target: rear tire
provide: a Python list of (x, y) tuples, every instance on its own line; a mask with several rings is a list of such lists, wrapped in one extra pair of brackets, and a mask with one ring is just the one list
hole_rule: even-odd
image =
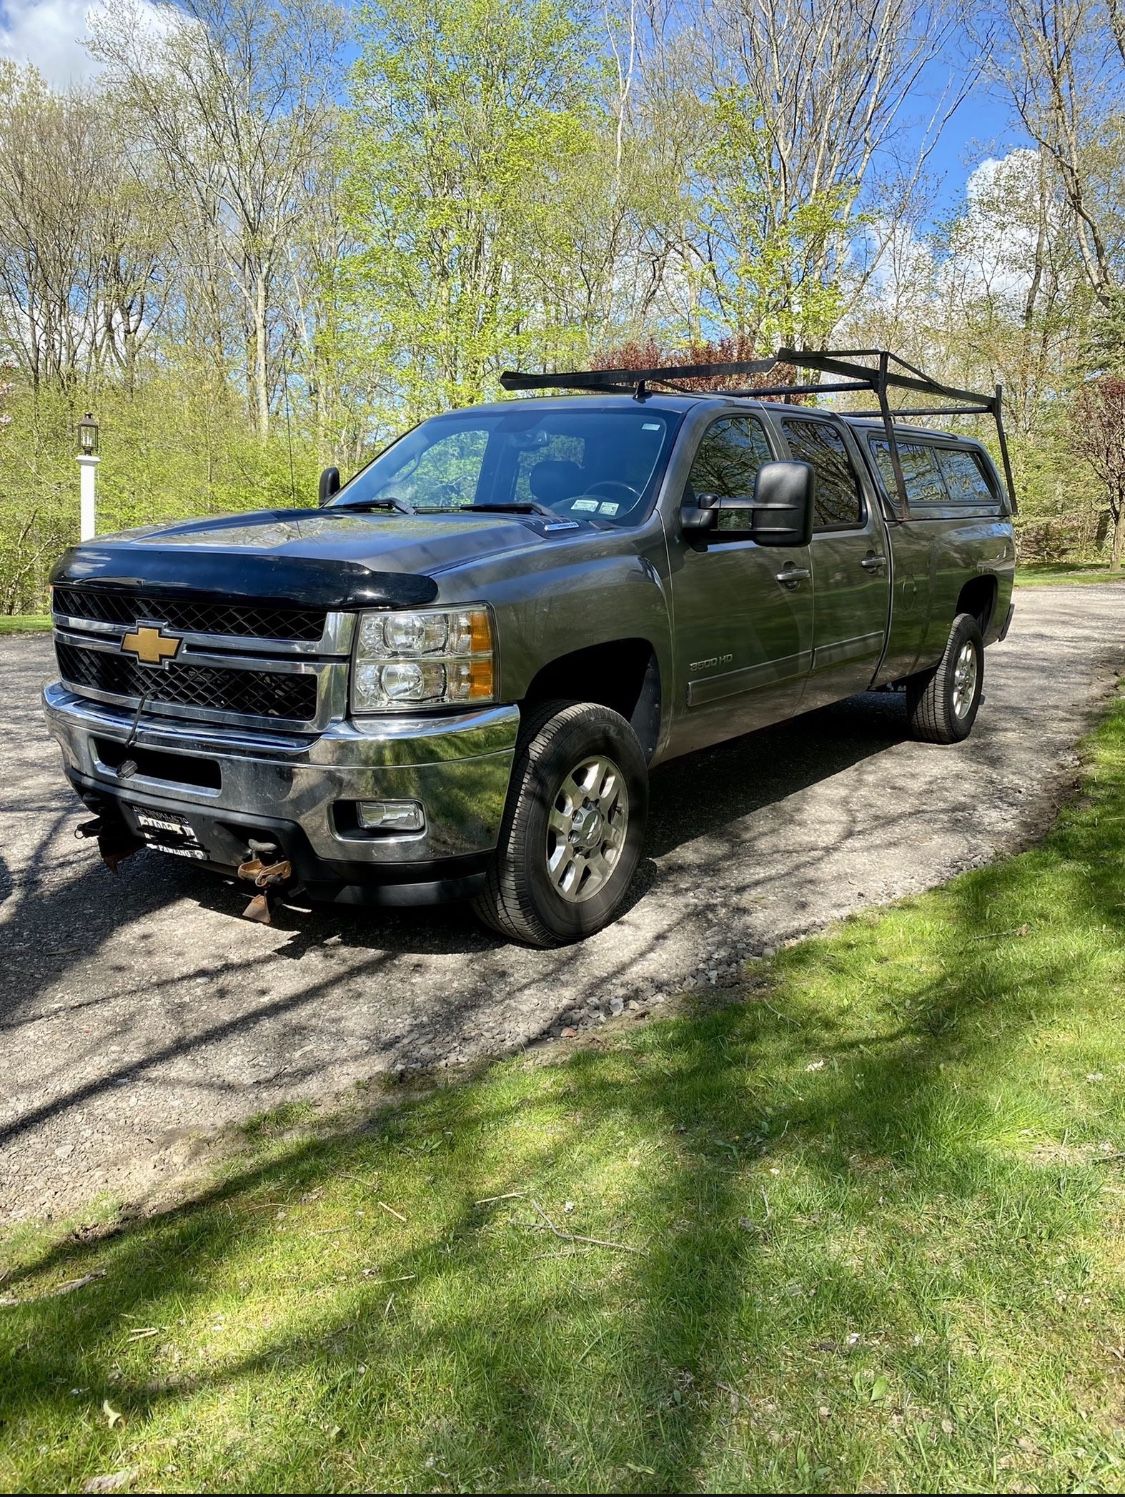
[(530, 711), (521, 730), (497, 851), (484, 890), (473, 903), (478, 917), (506, 938), (543, 949), (568, 944), (604, 928), (619, 914), (638, 862), (647, 817), (648, 775), (644, 752), (626, 719), (598, 704), (552, 701)]
[(962, 613), (955, 618), (943, 656), (936, 668), (910, 678), (907, 683), (907, 712), (912, 736), (919, 741), (948, 745), (963, 741), (971, 732), (982, 697), (984, 674), (984, 644), (978, 621), (972, 615)]

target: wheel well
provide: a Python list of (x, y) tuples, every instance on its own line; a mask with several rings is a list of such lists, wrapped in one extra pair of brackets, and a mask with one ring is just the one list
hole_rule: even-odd
[(631, 723), (647, 758), (651, 758), (659, 738), (661, 703), (659, 666), (652, 645), (644, 639), (627, 639), (584, 648), (559, 657), (540, 669), (530, 683), (523, 699), (524, 707), (552, 699), (566, 699), (598, 703), (617, 712)]
[(955, 613), (968, 613), (975, 617), (983, 635), (985, 635), (994, 612), (998, 595), (998, 586), (996, 578), (992, 576), (979, 576), (966, 583), (959, 595)]

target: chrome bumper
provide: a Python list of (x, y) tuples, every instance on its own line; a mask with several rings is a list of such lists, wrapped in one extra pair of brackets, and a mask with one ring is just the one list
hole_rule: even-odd
[[(443, 717), (334, 722), (316, 735), (297, 735), (183, 722), (151, 713), (140, 717), (131, 748), (207, 761), (218, 766), (218, 788), (178, 782), (170, 760), (166, 778), (150, 769), (123, 780), (100, 756), (96, 739), (124, 745), (131, 737), (134, 712), (82, 698), (56, 682), (46, 687), (43, 698), (49, 729), (60, 744), (68, 776), (84, 798), (171, 811), (212, 824), (252, 829), (258, 817), (266, 825), (298, 828), (315, 858), (327, 864), (368, 867), (371, 876), (409, 877), (409, 868), (491, 851), (497, 845), (520, 718), (518, 707), (503, 706)], [(369, 833), (341, 824), (336, 803), (386, 799), (419, 801), (425, 809), (426, 827), (422, 833)]]

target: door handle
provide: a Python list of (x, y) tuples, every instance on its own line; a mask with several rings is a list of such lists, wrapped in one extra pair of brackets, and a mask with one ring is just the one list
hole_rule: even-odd
[(870, 572), (876, 572), (885, 569), (886, 565), (886, 556), (870, 555), (863, 558), (860, 563), (861, 567)]
[(811, 569), (793, 566), (781, 571), (776, 574), (777, 581), (783, 585), (792, 588), (811, 577)]

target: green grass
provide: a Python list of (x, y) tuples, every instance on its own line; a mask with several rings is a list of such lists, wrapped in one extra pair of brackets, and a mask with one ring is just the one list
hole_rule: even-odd
[[(1089, 743), (1087, 793), (1041, 847), (790, 949), (748, 974), (746, 985), (655, 1023), (624, 1022), (549, 1062), (526, 1055), (416, 1100), (389, 1098), (329, 1133), (300, 1108), (258, 1120), (220, 1180), (175, 1211), (72, 1233), (26, 1228), (8, 1241), (0, 1325), (0, 1489), (57, 1491), (124, 1469), (143, 1490), (1122, 1490), (1122, 1211), (1125, 1093), (1125, 699)], [(49, 1289), (93, 1272), (104, 1276), (59, 1297)]]
[(6, 615), (0, 614), (0, 634), (45, 630), (49, 630), (52, 626), (51, 618), (46, 615)]
[(1020, 587), (1037, 586), (1078, 585), (1125, 581), (1125, 568), (1114, 568), (1094, 563), (1018, 564), (1015, 583)]

